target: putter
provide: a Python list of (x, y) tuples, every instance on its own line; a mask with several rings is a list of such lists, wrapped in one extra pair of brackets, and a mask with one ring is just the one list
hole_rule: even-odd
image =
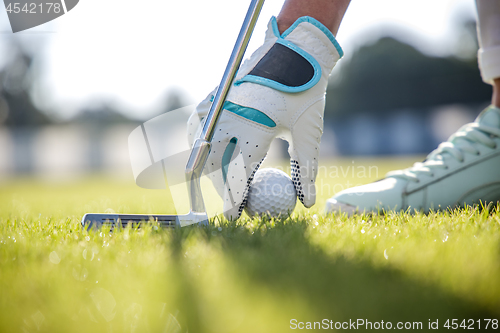
[(211, 141), (224, 104), (248, 44), (264, 2), (264, 0), (252, 0), (240, 31), (237, 40), (207, 116), (205, 119), (201, 133), (194, 143), (185, 170), (185, 174), (190, 202), (190, 209), (189, 213), (182, 215), (130, 214), (110, 214), (88, 213), (83, 216), (81, 223), (84, 228), (100, 228), (104, 226), (117, 227), (126, 227), (129, 223), (136, 225), (146, 222), (156, 222), (162, 227), (182, 227), (198, 223), (208, 225), (208, 216), (205, 209), (201, 188), (200, 178), (211, 148)]

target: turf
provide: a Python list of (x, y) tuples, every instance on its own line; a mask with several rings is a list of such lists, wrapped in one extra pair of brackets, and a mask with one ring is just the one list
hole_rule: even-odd
[[(321, 212), (326, 199), (347, 184), (365, 183), (383, 176), (386, 171), (408, 165), (408, 160), (345, 160), (325, 164), (317, 181), (321, 186), (317, 207), (309, 210), (299, 206), (292, 218), (285, 220), (252, 220), (245, 218), (233, 223), (217, 219), (207, 228), (191, 227), (173, 230), (160, 230), (154, 224), (138, 229), (129, 227), (123, 230), (87, 232), (78, 224), (84, 212), (170, 213), (166, 191), (150, 191), (139, 189), (128, 179), (124, 181), (102, 176), (88, 177), (65, 183), (51, 183), (33, 179), (17, 179), (2, 183), (0, 188), (0, 332), (291, 332), (291, 320), (312, 324), (325, 320), (342, 323), (362, 319), (369, 322), (420, 323), (427, 332), (429, 323), (437, 320), (442, 331), (447, 319), (474, 320), (476, 330), (479, 322), (483, 331), (488, 319), (500, 318), (500, 209), (473, 207), (429, 214), (391, 213), (381, 216), (324, 216)], [(367, 174), (368, 166), (376, 166), (371, 174)], [(493, 320), (488, 329), (495, 328)]]

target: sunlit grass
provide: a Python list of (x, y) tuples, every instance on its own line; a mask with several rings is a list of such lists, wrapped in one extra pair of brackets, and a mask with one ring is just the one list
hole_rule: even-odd
[[(17, 180), (2, 184), (0, 192), (0, 332), (222, 332), (278, 332), (290, 330), (290, 319), (306, 322), (323, 320), (346, 321), (360, 318), (376, 321), (422, 321), (425, 328), (429, 320), (497, 318), (500, 314), (500, 210), (471, 208), (430, 214), (389, 213), (383, 216), (323, 216), (322, 211), (325, 200), (331, 195), (335, 184), (364, 183), (383, 177), (386, 171), (408, 165), (408, 160), (368, 160), (352, 162), (346, 159), (335, 164), (344, 167), (344, 178), (325, 173), (318, 180), (330, 185), (319, 192), (318, 205), (309, 211), (299, 206), (292, 218), (285, 221), (242, 219), (236, 223), (217, 220), (207, 228), (196, 227), (172, 230), (161, 230), (152, 225), (137, 229), (86, 231), (78, 224), (84, 212), (172, 213), (166, 191), (139, 190), (132, 182), (111, 180), (106, 177), (85, 178), (73, 183), (54, 184), (36, 180)], [(362, 178), (345, 172), (349, 165), (376, 165), (379, 173)]]

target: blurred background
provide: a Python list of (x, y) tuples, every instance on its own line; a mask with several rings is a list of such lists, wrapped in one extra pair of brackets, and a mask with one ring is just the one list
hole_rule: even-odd
[[(97, 172), (117, 176), (132, 177), (127, 146), (128, 135), (138, 125), (162, 113), (200, 102), (219, 82), (248, 6), (248, 1), (215, 0), (211, 1), (164, 1), (82, 0), (71, 12), (47, 24), (13, 35), (4, 6), (0, 10), (0, 181), (30, 174), (57, 181)], [(374, 156), (427, 154), (462, 125), (473, 120), (491, 98), (491, 87), (482, 82), (477, 65), (476, 13), (474, 0), (356, 0), (351, 3), (337, 37), (346, 54), (332, 74), (327, 94), (324, 135), (321, 150), (324, 160), (338, 156)], [(284, 0), (267, 0), (248, 51), (252, 52), (261, 44), (269, 18), (279, 13)], [(273, 157), (285, 158), (284, 143), (275, 143)]]

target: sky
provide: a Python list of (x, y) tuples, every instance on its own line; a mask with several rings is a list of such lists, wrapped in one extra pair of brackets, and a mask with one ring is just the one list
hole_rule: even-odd
[[(187, 1), (157, 0), (81, 0), (73, 10), (53, 21), (38, 27), (12, 35), (4, 8), (0, 8), (0, 66), (10, 51), (1, 45), (2, 36), (18, 38), (31, 47), (38, 60), (35, 67), (41, 77), (34, 89), (33, 98), (44, 110), (61, 118), (69, 118), (83, 107), (103, 102), (111, 103), (134, 117), (145, 119), (157, 113), (169, 90), (176, 89), (186, 94), (190, 103), (200, 101), (219, 83), (250, 1), (218, 0), (193, 0)], [(475, 0), (352, 0), (337, 36), (347, 58), (361, 45), (383, 35), (390, 26), (394, 36), (405, 38), (424, 52), (434, 55), (448, 55), (457, 38), (452, 23), (458, 16), (475, 17)], [(278, 14), (284, 0), (266, 0), (246, 55), (260, 46), (270, 17)]]

